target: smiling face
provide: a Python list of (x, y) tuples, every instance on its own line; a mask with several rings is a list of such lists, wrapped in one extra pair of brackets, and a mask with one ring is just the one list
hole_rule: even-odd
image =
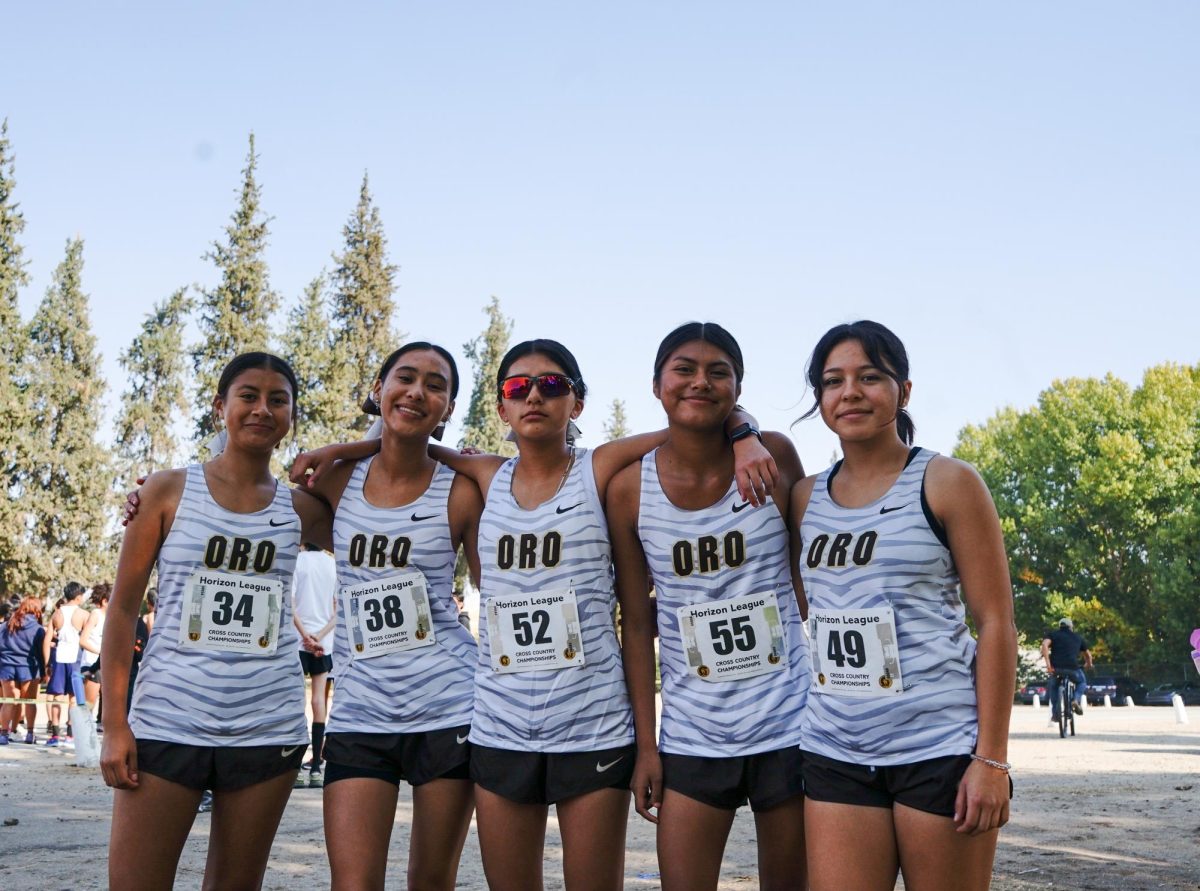
[(376, 381), (373, 391), (373, 398), (378, 406), (386, 428), (397, 435), (427, 437), (442, 423), (448, 419), (454, 408), (451, 392), (452, 370), (443, 356), (433, 350), (418, 349), (403, 353), (387, 371), (386, 379)]
[(895, 421), (899, 410), (907, 404), (911, 390), (911, 381), (899, 383), (888, 374), (888, 370), (874, 366), (859, 340), (849, 339), (834, 346), (828, 355), (821, 377), (820, 410), (823, 419), (829, 428), (845, 441), (865, 441), (881, 436), (898, 437)]
[(708, 341), (692, 340), (681, 345), (671, 352), (662, 366), (654, 386), (654, 394), (662, 403), (671, 425), (705, 429), (723, 425), (736, 403), (741, 390), (733, 361), (728, 353)]
[[(499, 399), (498, 410), (501, 418), (512, 426), (518, 437), (537, 439), (551, 437), (565, 438), (568, 421), (578, 417), (583, 408), (583, 402), (573, 390), (562, 396), (546, 397), (535, 384), (524, 399)], [(555, 361), (540, 353), (533, 353), (521, 357), (511, 363), (505, 371), (506, 377), (554, 374), (566, 375), (566, 371)]]
[(293, 395), (291, 384), (283, 374), (266, 368), (249, 368), (233, 377), (224, 395), (217, 395), (213, 402), (214, 412), (221, 417), (231, 443), (250, 451), (272, 451), (290, 430), (293, 411)]

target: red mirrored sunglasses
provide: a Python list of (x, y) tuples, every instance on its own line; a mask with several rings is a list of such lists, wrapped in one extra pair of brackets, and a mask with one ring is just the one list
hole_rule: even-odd
[(525, 400), (536, 385), (542, 398), (555, 398), (567, 395), (575, 389), (575, 383), (569, 376), (557, 373), (550, 373), (535, 376), (521, 375), (506, 377), (500, 384), (500, 394), (503, 399), (512, 400)]

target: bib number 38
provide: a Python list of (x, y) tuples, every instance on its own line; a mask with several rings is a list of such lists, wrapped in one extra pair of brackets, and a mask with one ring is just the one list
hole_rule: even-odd
[(358, 660), (432, 645), (436, 641), (425, 577), (418, 571), (407, 573), (342, 588), (343, 606), (349, 632), (351, 660)]

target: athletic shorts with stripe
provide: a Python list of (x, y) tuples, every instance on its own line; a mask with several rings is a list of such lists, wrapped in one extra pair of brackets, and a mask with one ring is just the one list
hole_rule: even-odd
[(481, 787), (514, 802), (532, 804), (551, 804), (604, 788), (629, 789), (636, 757), (636, 745), (579, 753), (555, 753), (523, 752), (476, 745), (471, 746), (471, 778)]
[(195, 790), (230, 791), (251, 786), (299, 769), (308, 744), (255, 746), (196, 746), (171, 742), (137, 739), (137, 770)]
[(468, 739), (470, 724), (459, 727), (408, 733), (374, 733), (341, 732), (326, 735), (323, 748), (325, 762), (324, 785), (351, 778), (372, 778), (398, 785), (403, 779), (413, 786), (419, 786), (436, 779), (469, 779), (468, 765), (471, 749)]
[(704, 757), (662, 753), (663, 787), (716, 808), (734, 810), (748, 802), (754, 812), (769, 810), (803, 793), (802, 754), (794, 745), (781, 749), (735, 757)]

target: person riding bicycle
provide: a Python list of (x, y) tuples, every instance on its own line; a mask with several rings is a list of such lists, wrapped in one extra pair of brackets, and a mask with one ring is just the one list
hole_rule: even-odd
[(1050, 674), (1048, 693), (1052, 708), (1052, 721), (1056, 722), (1059, 718), (1059, 675), (1070, 675), (1075, 683), (1075, 696), (1072, 708), (1077, 715), (1083, 714), (1082, 701), (1088, 687), (1084, 672), (1079, 663), (1081, 654), (1086, 668), (1091, 669), (1093, 665), (1092, 656), (1088, 645), (1084, 638), (1074, 631), (1072, 619), (1063, 617), (1060, 621), (1058, 629), (1050, 633), (1042, 640), (1041, 655)]

